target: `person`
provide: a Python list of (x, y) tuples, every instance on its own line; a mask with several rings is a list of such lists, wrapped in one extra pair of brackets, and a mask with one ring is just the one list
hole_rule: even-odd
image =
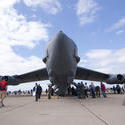
[(47, 88), (45, 91), (45, 92), (47, 96), (48, 91)]
[(68, 89), (68, 95), (72, 94), (71, 93), (71, 87), (68, 87), (67, 91)]
[(77, 96), (79, 100), (81, 97), (81, 84), (79, 82), (77, 86), (76, 85), (77, 89)]
[(85, 87), (82, 81), (81, 83), (81, 98), (85, 98)]
[(75, 96), (75, 88), (73, 86), (71, 89), (72, 96)]
[(52, 88), (51, 91), (51, 96), (54, 96), (54, 88)]
[(91, 84), (91, 92), (92, 98), (95, 98), (95, 87), (92, 81)]
[(105, 85), (101, 82), (101, 89), (103, 97), (106, 98), (107, 97), (105, 92), (106, 90), (106, 89)]
[(33, 90), (31, 88), (30, 94), (31, 92), (31, 97), (33, 94)]
[(119, 85), (117, 85), (116, 88), (118, 94), (121, 94), (121, 89)]
[(100, 87), (98, 86), (95, 87), (96, 97), (100, 97)]
[(123, 85), (124, 90), (125, 92), (125, 82)]
[(48, 85), (48, 99), (52, 99), (51, 98), (52, 86), (50, 85)]
[(38, 95), (38, 99), (40, 99), (42, 91), (42, 86), (41, 88), (40, 83), (37, 87)]
[(85, 84), (85, 97), (89, 98), (88, 97), (88, 87), (86, 82)]
[(4, 107), (4, 103), (3, 102), (6, 96), (7, 87), (8, 83), (7, 80), (8, 82), (8, 78), (7, 77), (3, 77), (1, 81), (0, 82), (0, 107)]
[(123, 95), (125, 92), (125, 82), (123, 85)]
[(37, 102), (39, 97), (38, 92), (38, 84), (36, 83), (34, 88), (33, 89), (33, 90), (35, 94), (35, 101)]
[(124, 90), (123, 85), (121, 89), (121, 94), (124, 94)]
[(116, 87), (114, 85), (113, 88), (114, 94), (116, 94)]

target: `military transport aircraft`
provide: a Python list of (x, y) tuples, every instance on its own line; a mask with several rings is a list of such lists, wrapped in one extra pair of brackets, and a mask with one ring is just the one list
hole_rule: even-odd
[(105, 82), (109, 84), (122, 84), (125, 80), (125, 74), (115, 74), (117, 75), (107, 74), (103, 73), (80, 67), (77, 66), (78, 62), (80, 61), (80, 57), (78, 55), (77, 51), (77, 47), (73, 40), (72, 40), (61, 31), (59, 32), (58, 32), (52, 40), (51, 39), (48, 45), (47, 45), (45, 58), (43, 58), (43, 62), (46, 64), (46, 68), (38, 69), (38, 70), (23, 74), (19, 75), (9, 76), (0, 76), (0, 79), (2, 79), (2, 77), (6, 77), (7, 80), (9, 85), (18, 85), (19, 83), (23, 83), (37, 81), (46, 80), (50, 80), (52, 84), (53, 85), (54, 85), (58, 88), (58, 92), (63, 95), (66, 91), (68, 86), (72, 83), (74, 79), (82, 80), (86, 80), (99, 81)]

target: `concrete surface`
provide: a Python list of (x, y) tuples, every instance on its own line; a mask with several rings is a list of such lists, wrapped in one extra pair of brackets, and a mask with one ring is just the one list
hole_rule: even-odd
[(83, 100), (80, 100), (74, 97), (67, 97), (58, 99), (54, 98), (50, 100), (48, 100), (45, 96), (41, 98), (39, 102), (34, 102), (34, 97), (7, 97), (5, 101), (5, 106), (4, 108), (0, 108), (0, 125), (125, 125), (125, 106), (123, 106), (123, 100), (125, 99), (125, 95), (109, 95), (106, 99), (102, 98), (94, 99), (91, 98)]

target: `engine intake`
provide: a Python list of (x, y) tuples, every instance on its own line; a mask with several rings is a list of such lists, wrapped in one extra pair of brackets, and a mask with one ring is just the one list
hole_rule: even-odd
[(16, 76), (0, 76), (0, 80), (6, 80), (8, 83), (8, 85), (18, 85), (19, 84), (16, 78)]
[(110, 75), (109, 79), (107, 81), (108, 84), (123, 84), (124, 80), (124, 79), (123, 75), (119, 74), (115, 75)]
[(118, 74), (117, 77), (118, 81), (123, 81), (124, 77), (120, 74)]

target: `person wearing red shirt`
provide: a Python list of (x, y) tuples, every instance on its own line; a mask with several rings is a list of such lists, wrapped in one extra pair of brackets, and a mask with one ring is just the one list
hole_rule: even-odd
[(106, 98), (107, 96), (106, 95), (106, 91), (105, 93), (106, 89), (105, 85), (101, 82), (101, 89), (103, 97)]
[(7, 87), (8, 83), (7, 82), (7, 78), (5, 77), (4, 76), (0, 82), (0, 106), (4, 107), (2, 106), (4, 106), (3, 101), (5, 99), (6, 95)]

